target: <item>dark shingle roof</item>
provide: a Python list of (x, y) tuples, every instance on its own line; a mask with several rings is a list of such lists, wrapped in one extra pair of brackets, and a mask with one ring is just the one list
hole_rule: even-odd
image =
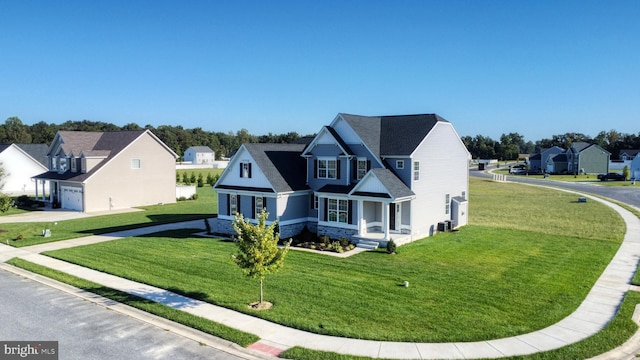
[(48, 160), (46, 155), (49, 147), (45, 144), (14, 144), (17, 146), (37, 161), (46, 167), (48, 167)]
[(426, 136), (438, 122), (449, 122), (435, 114), (398, 115), (390, 116), (365, 116), (346, 114), (340, 114), (374, 153), (378, 156), (405, 155), (410, 155), (416, 149)]
[(555, 154), (550, 156), (549, 158), (553, 160), (555, 162), (566, 162), (568, 161), (566, 153), (562, 153), (560, 154)]
[(211, 153), (215, 152), (209, 147), (207, 146), (192, 146), (187, 149), (192, 149), (196, 152), (201, 153)]
[(273, 187), (276, 192), (285, 192), (308, 189), (306, 182), (306, 159), (302, 158), (301, 154), (305, 147), (305, 144), (277, 144), (249, 143), (244, 145), (247, 150)]
[(389, 192), (393, 198), (397, 198), (408, 197), (416, 194), (400, 180), (391, 170), (384, 168), (375, 168), (371, 170)]
[[(23, 151), (41, 164), (46, 167), (48, 166), (47, 156), (46, 155), (49, 147), (45, 144), (13, 144), (18, 147)], [(12, 144), (0, 144), (0, 153), (7, 149)]]
[[(58, 133), (62, 140), (61, 147), (67, 156), (73, 152), (74, 156), (78, 156), (82, 153), (95, 155), (100, 154), (107, 157), (86, 173), (76, 173), (68, 171), (60, 175), (57, 171), (50, 171), (39, 175), (34, 178), (43, 179), (65, 180), (77, 182), (82, 182), (88, 178), (134, 141), (149, 130), (136, 130), (134, 131), (94, 132), (78, 131), (59, 131)], [(52, 157), (56, 154), (48, 154)]]

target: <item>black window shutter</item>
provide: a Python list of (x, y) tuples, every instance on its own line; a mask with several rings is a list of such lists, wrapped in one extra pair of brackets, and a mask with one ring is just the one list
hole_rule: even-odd
[(371, 161), (369, 160), (367, 160), (366, 167), (366, 171), (368, 172), (371, 168)]
[(316, 159), (314, 159), (314, 169), (313, 178), (317, 178), (318, 168), (318, 160)]
[(357, 179), (357, 167), (358, 161), (356, 157), (353, 162), (352, 169), (351, 173), (352, 179)]
[(327, 221), (328, 219), (328, 200), (326, 197), (324, 200), (324, 216), (323, 221)]
[(251, 178), (252, 176), (252, 163), (248, 163), (248, 178)]
[(262, 199), (262, 205), (264, 210), (268, 211), (267, 204), (267, 199), (268, 198), (264, 197)]
[(349, 224), (353, 224), (353, 200), (349, 200), (348, 203), (348, 222)]
[(314, 207), (314, 194), (312, 193), (310, 194), (309, 195), (309, 199), (310, 209), (313, 209)]
[(230, 201), (231, 195), (229, 194), (227, 194), (226, 197), (226, 209), (227, 215), (234, 215), (231, 214)]
[(239, 164), (240, 178), (244, 177), (243, 176), (243, 163), (241, 163)]
[(238, 194), (236, 197), (237, 199), (237, 212), (241, 214), (242, 214), (241, 209), (241, 195)]
[(255, 201), (256, 197), (254, 197), (256, 196), (252, 197), (252, 218), (254, 218), (255, 219), (257, 214), (256, 213), (256, 208), (255, 204), (256, 200)]
[(341, 170), (340, 161), (339, 158), (336, 162), (336, 178), (339, 179), (341, 178)]

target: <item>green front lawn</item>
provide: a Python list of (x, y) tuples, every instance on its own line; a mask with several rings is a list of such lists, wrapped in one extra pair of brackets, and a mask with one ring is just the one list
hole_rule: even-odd
[[(541, 329), (560, 320), (576, 309), (617, 250), (624, 233), (624, 223), (610, 208), (596, 202), (576, 203), (576, 195), (545, 189), (473, 179), (470, 194), (470, 225), (457, 232), (440, 234), (400, 247), (398, 255), (370, 252), (343, 259), (305, 252), (290, 251), (281, 272), (266, 278), (265, 299), (274, 303), (274, 309), (261, 312), (249, 311), (245, 305), (258, 298), (258, 282), (244, 277), (230, 259), (236, 245), (226, 241), (194, 237), (187, 230), (121, 240), (52, 252), (48, 255), (153, 285), (290, 326), (323, 334), (383, 340), (428, 342), (475, 341), (511, 336)], [(400, 285), (409, 280), (408, 289)]]
[[(198, 200), (179, 201), (178, 203), (141, 207), (142, 211), (84, 218), (73, 220), (62, 221), (55, 223), (16, 223), (0, 224), (0, 242), (18, 247), (28, 246), (48, 242), (106, 233), (138, 227), (155, 225), (210, 217), (217, 212), (217, 197), (215, 191), (210, 187), (197, 188)], [(52, 236), (46, 238), (41, 235), (44, 228), (50, 229)], [(24, 239), (18, 240), (21, 234)]]

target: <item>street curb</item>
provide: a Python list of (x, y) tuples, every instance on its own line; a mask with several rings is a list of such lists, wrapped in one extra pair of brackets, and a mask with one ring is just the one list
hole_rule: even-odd
[(194, 341), (201, 345), (210, 347), (247, 360), (271, 360), (276, 358), (245, 348), (237, 344), (172, 321), (146, 312), (141, 310), (75, 287), (64, 283), (11, 265), (6, 263), (0, 263), (0, 268), (19, 276), (32, 280), (82, 299), (91, 302), (108, 310), (112, 310), (164, 330)]

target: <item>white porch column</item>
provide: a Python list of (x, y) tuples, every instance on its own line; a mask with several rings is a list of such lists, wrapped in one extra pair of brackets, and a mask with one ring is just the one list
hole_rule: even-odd
[(383, 201), (383, 218), (383, 227), (384, 235), (385, 239), (389, 239), (390, 226), (389, 223), (389, 203), (384, 203)]
[(38, 192), (38, 188), (39, 180), (38, 179), (34, 179), (35, 181), (35, 200), (38, 200), (39, 196)]
[(365, 235), (367, 231), (366, 226), (366, 221), (364, 220), (363, 207), (363, 200), (357, 200), (358, 222), (359, 235)]

